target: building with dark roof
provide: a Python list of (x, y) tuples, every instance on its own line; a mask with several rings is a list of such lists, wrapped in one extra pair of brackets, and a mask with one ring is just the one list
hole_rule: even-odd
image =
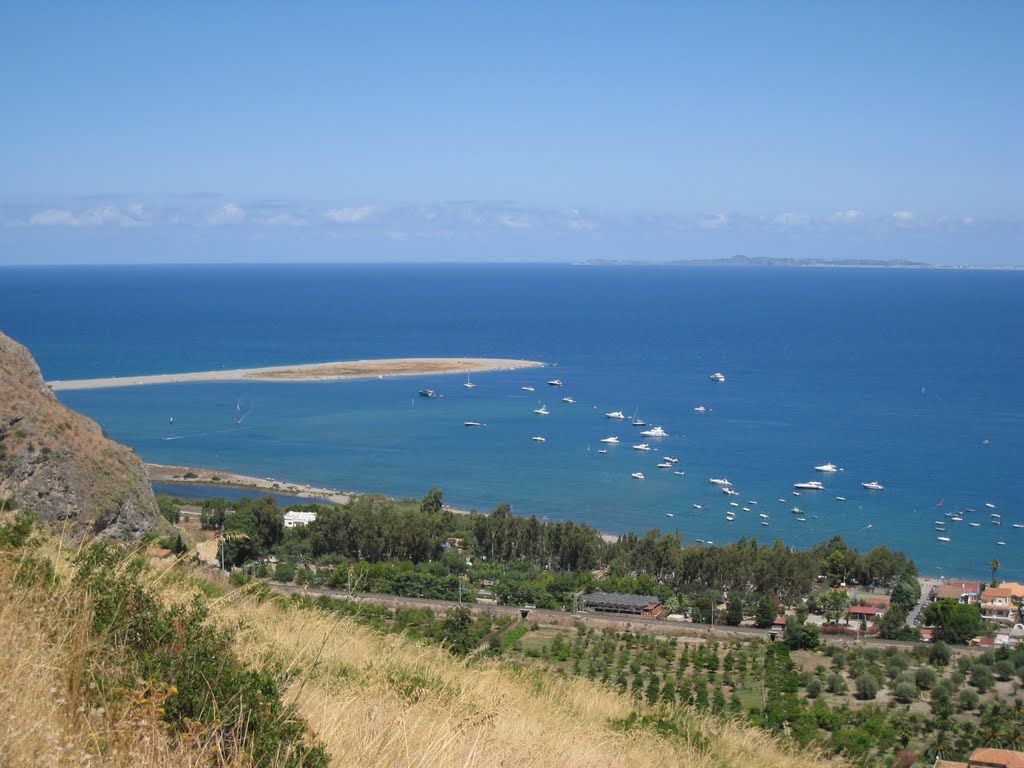
[(601, 591), (586, 595), (583, 600), (585, 608), (600, 612), (629, 614), (645, 616), (662, 617), (665, 612), (660, 598), (649, 595), (638, 595), (600, 592)]

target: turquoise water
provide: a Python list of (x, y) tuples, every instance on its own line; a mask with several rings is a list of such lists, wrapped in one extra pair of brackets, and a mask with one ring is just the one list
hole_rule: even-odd
[[(558, 363), (556, 368), (473, 375), (472, 391), (459, 376), (321, 383), (241, 383), (185, 384), (61, 393), (61, 400), (92, 417), (149, 461), (206, 466), (303, 483), (418, 497), (437, 484), (452, 505), (488, 509), (505, 500), (516, 513), (585, 521), (610, 532), (656, 528), (718, 543), (749, 535), (804, 547), (838, 532), (861, 549), (884, 543), (907, 552), (926, 573), (984, 577), (991, 558), (1000, 558), (1004, 578), (1024, 578), (1021, 558), (1024, 488), (1024, 322), (1019, 311), (1024, 273), (834, 269), (592, 268), (561, 266), (332, 266), (234, 266), (0, 270), (6, 300), (0, 308), (0, 328), (32, 348), (48, 379), (125, 375), (395, 356), (524, 357)], [(645, 454), (631, 449), (639, 430), (602, 417), (607, 410), (636, 411), (650, 424), (660, 424), (671, 434)], [(931, 522), (966, 506), (978, 510), (948, 524), (950, 544), (939, 543)], [(828, 491), (791, 496), (793, 482), (823, 480)], [(728, 477), (742, 494), (729, 500), (707, 478)], [(654, 467), (661, 455), (677, 456), (682, 477)], [(812, 469), (829, 460), (846, 470), (827, 477)], [(622, 443), (599, 455), (601, 437), (618, 434)], [(882, 492), (866, 492), (859, 484), (873, 479), (886, 485)], [(414, 394), (427, 386), (444, 396), (430, 401)], [(720, 369), (729, 380), (717, 385), (707, 377)], [(804, 523), (788, 510), (795, 505), (806, 511)], [(555, 376), (566, 384), (558, 390), (544, 383)], [(531, 413), (543, 402), (551, 415)], [(487, 426), (465, 429), (467, 419)]]

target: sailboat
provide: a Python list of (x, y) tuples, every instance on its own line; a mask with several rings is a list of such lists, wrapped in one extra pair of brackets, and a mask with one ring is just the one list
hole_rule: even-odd
[(640, 427), (641, 426), (646, 426), (646, 422), (638, 418), (638, 406), (632, 418), (632, 425)]
[(465, 388), (470, 389), (474, 388), (477, 386), (475, 384), (471, 382), (469, 373), (467, 373), (467, 377), (466, 381), (463, 385)]

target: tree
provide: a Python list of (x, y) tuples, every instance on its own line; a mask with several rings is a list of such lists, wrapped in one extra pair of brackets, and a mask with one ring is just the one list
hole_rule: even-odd
[(728, 600), (725, 621), (728, 626), (737, 626), (741, 624), (744, 617), (744, 603), (743, 596), (740, 592), (733, 591), (728, 594)]
[(935, 672), (929, 667), (919, 667), (915, 674), (915, 682), (917, 687), (922, 690), (926, 690), (930, 689), (935, 685), (937, 677)]
[(849, 597), (845, 590), (839, 589), (830, 589), (823, 594), (819, 601), (827, 621), (832, 624), (838, 624), (839, 620), (845, 615), (849, 605)]
[[(472, 617), (469, 608), (458, 608), (449, 610), (441, 628), (441, 639), (453, 655), (466, 655), (473, 648), (472, 631)], [(560, 638), (561, 634), (555, 637)]]
[(916, 700), (918, 696), (918, 688), (912, 683), (908, 681), (900, 681), (893, 686), (892, 691), (894, 698), (901, 703), (910, 703)]
[(997, 587), (996, 573), (1000, 568), (1001, 564), (998, 559), (994, 559), (990, 561), (990, 567), (992, 572), (991, 587)]
[(791, 618), (787, 623), (783, 638), (786, 645), (792, 650), (808, 649), (813, 650), (819, 647), (820, 642), (819, 631), (817, 626), (805, 624), (800, 624)]
[(948, 644), (940, 640), (934, 643), (929, 650), (928, 656), (929, 662), (934, 665), (943, 667), (948, 665), (950, 661), (952, 653)]
[(422, 512), (428, 515), (433, 515), (441, 511), (443, 507), (443, 492), (436, 487), (432, 487), (423, 498), (420, 508)]
[(946, 599), (936, 601), (927, 607), (925, 611), (925, 622), (935, 627), (940, 639), (948, 643), (958, 644), (965, 644), (980, 632), (982, 625), (980, 609), (977, 604), (962, 604), (953, 600)]
[(773, 625), (778, 614), (778, 609), (774, 598), (769, 594), (763, 594), (759, 600), (755, 614), (755, 623), (758, 628), (768, 628)]
[(870, 700), (875, 698), (879, 690), (880, 686), (879, 682), (873, 674), (865, 672), (856, 678), (855, 684), (857, 699)]
[(813, 678), (806, 684), (805, 688), (808, 698), (815, 699), (821, 694), (823, 688), (823, 684), (819, 678)]

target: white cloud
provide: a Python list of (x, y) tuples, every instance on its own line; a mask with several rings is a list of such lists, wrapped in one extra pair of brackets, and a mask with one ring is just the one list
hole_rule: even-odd
[(506, 228), (515, 229), (528, 229), (532, 227), (532, 225), (528, 217), (524, 215), (505, 214), (501, 218), (501, 222)]
[(116, 206), (103, 206), (76, 213), (67, 209), (48, 209), (32, 214), (24, 224), (33, 227), (97, 227), (107, 225), (126, 227), (148, 226), (151, 216), (141, 204), (132, 204), (123, 209)]
[(892, 217), (899, 226), (907, 226), (913, 223), (915, 218), (913, 212), (902, 210), (893, 213)]
[(283, 212), (281, 213), (264, 216), (260, 221), (260, 223), (272, 226), (299, 227), (307, 226), (307, 220), (289, 212)]
[(233, 203), (228, 203), (207, 215), (207, 223), (212, 226), (221, 226), (241, 223), (246, 217), (246, 211)]
[(359, 223), (373, 216), (377, 211), (376, 207), (372, 206), (363, 206), (361, 207), (352, 207), (332, 209), (325, 212), (324, 217), (333, 222), (346, 224), (351, 223)]
[(829, 217), (829, 221), (843, 223), (853, 223), (863, 219), (865, 215), (863, 211), (852, 209), (849, 210), (836, 212)]
[(706, 215), (698, 222), (697, 227), (704, 229), (726, 229), (729, 225), (729, 217), (722, 213)]
[(790, 212), (786, 212), (779, 215), (774, 218), (774, 222), (780, 226), (789, 227), (799, 227), (806, 226), (810, 221), (809, 215)]

